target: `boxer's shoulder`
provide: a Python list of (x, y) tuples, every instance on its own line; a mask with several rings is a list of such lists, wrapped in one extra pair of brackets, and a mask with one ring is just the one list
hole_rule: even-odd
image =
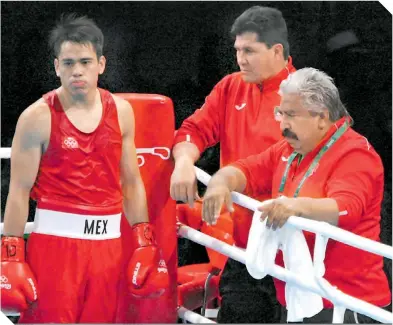
[(50, 121), (50, 109), (48, 105), (44, 99), (42, 98), (41, 98), (29, 106), (22, 112), (21, 117), (21, 118), (25, 118), (32, 122), (41, 122)]
[(18, 122), (19, 126), (27, 132), (32, 132), (36, 134), (41, 134), (44, 138), (50, 129), (51, 118), (50, 109), (48, 105), (43, 98), (41, 98), (26, 108), (22, 113), (19, 118)]
[(112, 94), (111, 94), (115, 102), (117, 109), (118, 110), (120, 114), (127, 113), (129, 114), (132, 109), (131, 104), (126, 100), (116, 95)]
[(134, 123), (134, 115), (132, 107), (130, 103), (124, 99), (118, 96), (112, 94), (114, 100), (116, 104), (118, 115), (118, 119), (121, 131), (123, 135), (129, 131), (131, 129), (133, 129)]

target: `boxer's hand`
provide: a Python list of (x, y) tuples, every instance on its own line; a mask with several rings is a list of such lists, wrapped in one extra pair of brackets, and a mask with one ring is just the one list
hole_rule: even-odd
[(23, 238), (17, 237), (3, 237), (1, 240), (1, 308), (3, 311), (17, 313), (24, 311), (28, 308), (28, 304), (37, 300), (37, 286), (35, 278), (29, 266), (25, 261), (25, 243)]
[(197, 184), (197, 180), (193, 161), (187, 158), (184, 158), (177, 161), (176, 162), (174, 170), (171, 176), (170, 185), (170, 194), (172, 198), (177, 201), (181, 201), (185, 203), (188, 203), (191, 208), (194, 206), (194, 201), (200, 199), (198, 193)]
[(129, 262), (127, 273), (129, 290), (134, 296), (142, 298), (153, 298), (161, 296), (167, 289), (169, 285), (169, 279), (167, 267), (160, 250), (157, 246), (153, 232), (152, 225), (148, 223), (140, 223), (132, 226), (132, 235), (136, 248)]

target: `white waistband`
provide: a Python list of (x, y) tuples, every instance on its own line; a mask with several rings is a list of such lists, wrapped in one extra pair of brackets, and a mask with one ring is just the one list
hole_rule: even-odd
[(120, 237), (120, 226), (121, 214), (100, 216), (92, 215), (85, 215), (61, 212), (50, 210), (36, 209), (33, 231), (32, 232), (37, 233), (72, 238), (83, 239), (100, 240), (118, 238)]

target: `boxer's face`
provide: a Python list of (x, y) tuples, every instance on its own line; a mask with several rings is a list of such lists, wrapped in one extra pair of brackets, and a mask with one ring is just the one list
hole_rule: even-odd
[(57, 76), (60, 78), (62, 86), (74, 96), (86, 95), (88, 92), (96, 89), (98, 81), (98, 76), (104, 72), (106, 60), (104, 56), (99, 57), (98, 59), (94, 48), (91, 43), (83, 44), (68, 41), (61, 44), (59, 56), (55, 60), (55, 68)]
[(259, 83), (262, 81), (267, 79), (275, 74), (277, 64), (282, 64), (282, 44), (276, 44), (269, 49), (265, 43), (259, 42), (257, 33), (253, 32), (246, 32), (236, 36), (234, 47), (236, 51), (237, 62), (239, 66), (244, 81), (251, 83)]

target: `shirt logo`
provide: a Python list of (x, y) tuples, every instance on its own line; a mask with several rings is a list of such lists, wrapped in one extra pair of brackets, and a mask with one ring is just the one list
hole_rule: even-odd
[(287, 162), (289, 158), (287, 157), (282, 156), (281, 158), (283, 162)]
[(74, 149), (79, 148), (79, 147), (78, 143), (76, 139), (72, 137), (65, 137), (63, 141), (63, 148)]
[(10, 290), (12, 286), (10, 285), (12, 284), (8, 283), (8, 278), (6, 276), (2, 275), (0, 279), (1, 279), (0, 287), (1, 289), (5, 289)]
[(246, 105), (246, 103), (241, 104), (239, 107), (239, 105), (235, 105), (235, 109), (238, 110), (238, 111), (243, 109)]

